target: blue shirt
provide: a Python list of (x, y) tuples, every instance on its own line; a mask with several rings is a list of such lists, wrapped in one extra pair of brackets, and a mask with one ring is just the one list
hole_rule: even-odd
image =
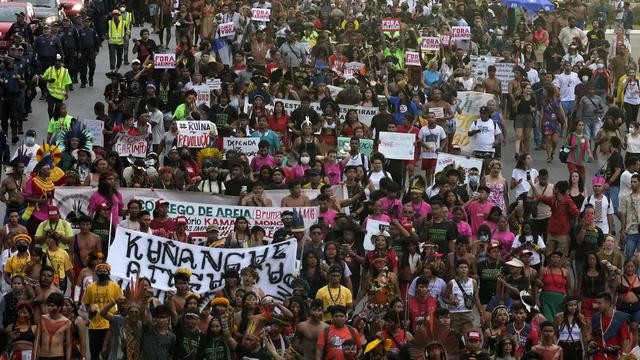
[(410, 100), (409, 104), (401, 104), (400, 98), (395, 96), (390, 96), (389, 101), (393, 106), (395, 114), (396, 124), (402, 124), (404, 120), (404, 113), (409, 114), (414, 116), (418, 116), (418, 109), (414, 102)]
[(423, 73), (424, 82), (425, 86), (430, 86), (439, 80), (440, 76), (440, 72), (438, 71), (424, 70)]
[(259, 137), (261, 141), (267, 141), (269, 144), (269, 154), (274, 155), (276, 150), (278, 150), (280, 146), (280, 141), (278, 136), (274, 131), (268, 130), (264, 133), (259, 130), (255, 131), (251, 134), (251, 137)]

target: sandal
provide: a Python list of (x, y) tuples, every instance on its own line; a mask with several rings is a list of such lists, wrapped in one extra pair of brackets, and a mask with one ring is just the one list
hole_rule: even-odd
[(550, 155), (548, 155), (547, 158), (547, 163), (551, 163), (553, 159), (554, 158)]

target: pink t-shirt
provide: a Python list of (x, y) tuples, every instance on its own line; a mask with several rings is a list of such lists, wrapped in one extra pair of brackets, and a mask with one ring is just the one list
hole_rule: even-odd
[(262, 157), (258, 155), (254, 156), (252, 160), (250, 165), (252, 172), (256, 173), (259, 172), (262, 167), (266, 165), (267, 166), (271, 168), (275, 168), (275, 158), (272, 156), (268, 154), (266, 157)]
[(412, 201), (409, 202), (404, 205), (411, 205), (412, 208), (414, 212), (414, 216), (416, 220), (420, 220), (426, 218), (427, 215), (431, 213), (431, 205), (424, 201), (422, 201), (418, 204), (416, 204)]
[(341, 179), (341, 175), (342, 169), (340, 163), (332, 164), (328, 163), (324, 163), (324, 167), (325, 175), (329, 178), (329, 182), (331, 186), (336, 185), (340, 183)]
[(502, 246), (501, 253), (504, 260), (507, 257), (511, 251), (512, 245), (515, 239), (515, 235), (509, 230), (504, 231), (496, 230), (492, 236), (492, 240), (497, 240)]
[[(124, 207), (122, 196), (119, 192), (113, 195), (113, 202), (111, 207), (112, 221), (114, 228), (119, 224), (120, 217), (119, 213), (120, 209), (123, 209)], [(107, 198), (103, 195), (96, 191), (92, 195), (89, 200), (88, 209), (89, 213), (93, 214), (97, 211), (97, 206), (103, 203), (108, 203)]]
[(335, 226), (335, 216), (337, 215), (337, 211), (333, 209), (328, 209), (328, 211), (326, 212), (319, 211), (319, 217), (323, 217), (327, 223), (331, 225), (332, 227)]
[(379, 200), (382, 208), (382, 212), (388, 214), (391, 218), (395, 219), (399, 219), (402, 213), (403, 206), (401, 201), (398, 199), (394, 199), (392, 200), (386, 197)]
[(390, 222), (391, 220), (391, 218), (387, 215), (386, 214), (376, 215), (370, 214), (372, 215), (367, 216), (363, 222), (362, 227), (362, 228), (366, 229), (367, 223), (369, 219), (385, 222)]
[(468, 206), (466, 210), (467, 214), (470, 219), (470, 224), (473, 236), (476, 236), (479, 227), (485, 220), (489, 213), (491, 208), (496, 205), (491, 202), (481, 205), (479, 201), (472, 201)]
[(304, 178), (304, 172), (311, 166), (307, 165), (297, 164), (292, 168), (293, 178), (295, 180), (303, 180)]
[(472, 234), (472, 231), (470, 225), (465, 221), (460, 221), (457, 223), (455, 223), (458, 231), (458, 235), (461, 236), (466, 236), (470, 238), (471, 238)]

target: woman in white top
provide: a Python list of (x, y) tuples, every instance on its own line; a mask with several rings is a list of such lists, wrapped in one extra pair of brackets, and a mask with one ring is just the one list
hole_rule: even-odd
[(640, 128), (639, 124), (635, 121), (628, 124), (629, 133), (625, 136), (625, 150), (626, 148), (625, 163), (628, 164), (631, 158), (640, 158)]
[(196, 187), (198, 191), (206, 193), (215, 194), (224, 194), (226, 189), (224, 183), (220, 177), (220, 173), (219, 168), (214, 166), (204, 170), (203, 172), (205, 176), (203, 178)]
[[(451, 320), (451, 328), (461, 333), (465, 333), (473, 327), (473, 314), (472, 312), (474, 305), (480, 314), (484, 313), (479, 297), (478, 285), (475, 279), (469, 277), (469, 263), (462, 258), (458, 263), (456, 270), (457, 271), (456, 278), (449, 281), (442, 300), (447, 304), (450, 312)], [(481, 320), (484, 328), (486, 321), (483, 316)]]
[(381, 153), (377, 153), (372, 156), (371, 162), (372, 166), (371, 171), (367, 174), (369, 179), (375, 190), (380, 190), (380, 180), (386, 177), (392, 180), (391, 174), (387, 172), (383, 169), (383, 165), (385, 161), (385, 157)]
[(518, 158), (515, 167), (512, 172), (510, 188), (512, 192), (511, 199), (516, 199), (523, 194), (527, 194), (530, 189), (529, 178), (534, 184), (538, 176), (538, 172), (536, 169), (532, 168), (533, 160), (532, 156), (528, 153), (522, 153)]
[(632, 122), (636, 121), (638, 115), (638, 111), (640, 107), (640, 82), (636, 77), (636, 72), (635, 68), (629, 68), (626, 75), (626, 79), (620, 81), (618, 93), (618, 99), (623, 98), (623, 104), (626, 124), (628, 129), (631, 123)]
[(564, 302), (564, 311), (557, 314), (554, 321), (558, 332), (558, 343), (563, 349), (563, 359), (581, 359), (585, 348), (582, 340), (588, 340), (588, 321), (578, 308), (578, 300), (572, 296), (568, 296)]

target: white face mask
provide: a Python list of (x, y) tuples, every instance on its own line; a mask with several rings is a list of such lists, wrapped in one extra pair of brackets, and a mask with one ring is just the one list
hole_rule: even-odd
[(125, 7), (121, 7), (120, 10), (121, 13), (123, 13), (127, 10), (126, 9)]
[(35, 144), (35, 137), (26, 137), (25, 140), (25, 144), (31, 146)]
[(583, 82), (587, 82), (589, 79), (589, 77), (585, 75), (586, 76), (582, 76), (582, 78)]
[(306, 156), (304, 156), (300, 158), (300, 162), (305, 165), (309, 164), (310, 160), (310, 157)]

